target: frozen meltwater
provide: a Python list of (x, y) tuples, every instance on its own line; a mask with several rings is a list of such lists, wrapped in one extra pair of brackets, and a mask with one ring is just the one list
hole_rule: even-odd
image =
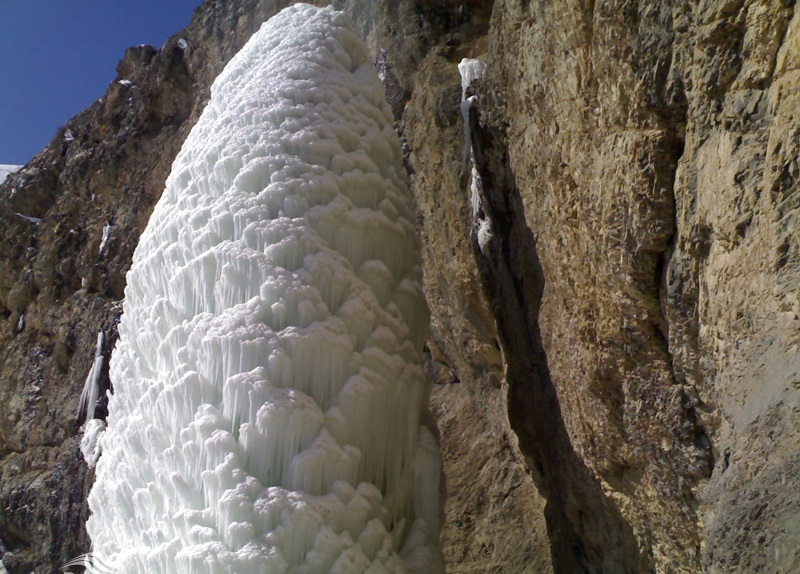
[(420, 421), (427, 407), (429, 384), (421, 364), (429, 315), (421, 289), (420, 258), (400, 148), (382, 86), (359, 37), (341, 13), (297, 3), (267, 22), (215, 80), (209, 103), (175, 161), (164, 192), (140, 240), (128, 278), (120, 336), (110, 364), (113, 387), (106, 431), (87, 440), (87, 453), (102, 445), (88, 526), (95, 554), (119, 565), (119, 573), (322, 573), (443, 572), (438, 536), (440, 455), (434, 437)]

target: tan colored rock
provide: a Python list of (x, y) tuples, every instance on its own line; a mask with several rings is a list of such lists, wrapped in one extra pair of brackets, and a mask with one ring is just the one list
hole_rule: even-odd
[[(797, 78), (788, 62), (797, 20), (794, 9), (775, 2), (632, 3), (496, 3), (492, 32), (489, 99), (483, 119), (504, 132), (527, 223), (534, 234), (546, 286), (538, 320), (549, 367), (571, 442), (633, 531), (640, 554), (655, 571), (790, 572), (798, 568), (796, 514), (790, 511), (797, 458), (797, 390), (793, 384), (798, 364), (797, 279), (797, 117)], [(511, 420), (525, 452), (525, 429)]]
[(551, 572), (543, 501), (527, 473), (507, 417), (503, 358), (498, 345), (495, 324), (475, 266), (473, 230), (460, 104), (462, 88), (457, 63), (433, 52), (420, 66), (413, 93), (404, 113), (412, 170), (412, 187), (416, 198), (423, 249), (425, 290), (432, 314), (431, 350), (436, 385), (432, 397), (432, 409), (442, 445), (445, 481), (445, 516), (442, 543), (450, 573), (499, 572)]

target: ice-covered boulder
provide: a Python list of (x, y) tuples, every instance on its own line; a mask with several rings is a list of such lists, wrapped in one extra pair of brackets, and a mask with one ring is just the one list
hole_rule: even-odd
[(176, 159), (165, 190), (138, 245), (129, 275), (119, 341), (111, 359), (112, 386), (107, 429), (97, 441), (103, 448), (90, 498), (92, 514), (88, 526), (95, 554), (118, 564), (120, 572), (327, 573), (438, 572), (443, 570), (437, 545), (440, 460), (436, 441), (421, 421), (430, 389), (421, 362), (428, 315), (421, 287), (420, 258), (399, 143), (381, 84), (360, 39), (341, 12), (298, 4), (272, 18), (227, 66), (213, 85), (210, 101)]

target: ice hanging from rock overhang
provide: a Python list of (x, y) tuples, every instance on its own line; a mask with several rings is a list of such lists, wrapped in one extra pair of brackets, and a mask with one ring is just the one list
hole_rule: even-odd
[(95, 484), (90, 496), (92, 515), (87, 526), (97, 555), (114, 559), (122, 572), (354, 573), (443, 571), (437, 540), (440, 460), (436, 441), (421, 421), (430, 388), (421, 364), (429, 314), (421, 290), (420, 258), (398, 140), (383, 90), (360, 39), (340, 12), (297, 4), (268, 21), (213, 83), (210, 101), (176, 159), (164, 193), (143, 233), (129, 275), (119, 341), (110, 364), (114, 389)]
[(484, 250), (491, 239), (492, 235), (491, 221), (483, 209), (481, 202), (481, 192), (483, 188), (483, 183), (476, 164), (471, 134), (470, 111), (477, 101), (477, 96), (466, 97), (471, 84), (477, 80), (482, 80), (486, 72), (487, 64), (477, 59), (463, 58), (457, 67), (461, 76), (462, 96), (460, 107), (462, 116), (464, 137), (463, 146), (463, 159), (464, 167), (470, 167), (470, 195), (474, 232), (480, 249)]

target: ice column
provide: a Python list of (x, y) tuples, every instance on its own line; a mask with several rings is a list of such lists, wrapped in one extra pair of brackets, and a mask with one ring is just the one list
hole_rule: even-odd
[(440, 459), (435, 439), (421, 421), (430, 388), (421, 364), (429, 314), (421, 290), (420, 256), (398, 140), (384, 92), (360, 38), (340, 12), (297, 3), (268, 21), (215, 80), (209, 103), (175, 161), (164, 192), (139, 243), (129, 275), (119, 339), (110, 364), (114, 390), (90, 503), (89, 531), (96, 555), (115, 563), (123, 573), (313, 573), (443, 572), (437, 544)]
[(102, 330), (98, 332), (93, 363), (85, 381), (84, 387), (79, 401), (80, 407), (80, 414), (84, 414), (85, 418), (85, 422), (89, 422), (94, 416), (94, 412), (99, 394), (99, 385), (104, 361), (103, 352), (104, 335)]

